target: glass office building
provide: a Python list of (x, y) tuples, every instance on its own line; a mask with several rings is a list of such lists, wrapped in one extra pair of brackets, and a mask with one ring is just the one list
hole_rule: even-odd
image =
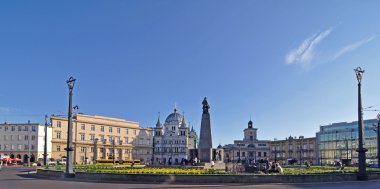
[[(347, 122), (335, 123), (328, 125), (320, 126), (320, 131), (316, 133), (317, 143), (318, 149), (317, 151), (318, 155), (317, 155), (319, 164), (323, 165), (334, 164), (334, 162), (339, 161), (347, 165), (354, 164), (358, 164), (358, 153), (355, 151), (358, 147), (358, 122), (357, 121), (353, 122)], [(377, 163), (377, 135), (374, 129), (374, 124), (377, 124), (377, 119), (370, 119), (368, 120), (364, 120), (365, 131), (364, 132), (364, 148), (369, 149), (366, 153), (366, 162), (370, 164)]]

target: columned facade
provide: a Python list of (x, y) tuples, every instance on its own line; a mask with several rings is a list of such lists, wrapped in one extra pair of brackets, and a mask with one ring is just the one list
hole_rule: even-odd
[[(140, 127), (138, 122), (129, 121), (122, 119), (100, 116), (95, 116), (80, 114), (76, 114), (73, 119), (73, 133), (74, 163), (79, 164), (89, 164), (93, 163), (98, 159), (112, 159), (115, 157), (116, 160), (141, 160), (141, 163), (150, 165), (152, 153), (152, 130), (148, 128), (144, 128)], [(51, 115), (51, 121), (53, 129), (53, 137), (52, 144), (53, 158), (57, 160), (65, 160), (66, 157), (64, 149), (67, 141), (67, 118)]]

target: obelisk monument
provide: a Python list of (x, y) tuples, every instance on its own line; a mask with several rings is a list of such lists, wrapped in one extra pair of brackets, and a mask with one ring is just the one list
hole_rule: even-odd
[(202, 103), (203, 107), (203, 110), (201, 124), (200, 132), (199, 149), (199, 158), (201, 163), (208, 163), (212, 161), (212, 142), (211, 127), (209, 109), (210, 107), (207, 101), (207, 98), (205, 97)]

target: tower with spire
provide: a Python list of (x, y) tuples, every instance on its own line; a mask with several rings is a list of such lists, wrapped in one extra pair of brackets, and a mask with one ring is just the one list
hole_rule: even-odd
[(244, 139), (242, 140), (247, 141), (257, 141), (257, 128), (253, 128), (253, 123), (251, 119), (250, 119), (248, 123), (248, 127), (244, 129)]
[(247, 125), (243, 131), (244, 133), (244, 138), (241, 140), (234, 140), (234, 144), (228, 144), (224, 146), (225, 154), (225, 162), (230, 162), (246, 164), (250, 164), (255, 163), (261, 160), (270, 158), (270, 140), (258, 140), (257, 135), (257, 131), (258, 129), (254, 127), (252, 120), (250, 118)]

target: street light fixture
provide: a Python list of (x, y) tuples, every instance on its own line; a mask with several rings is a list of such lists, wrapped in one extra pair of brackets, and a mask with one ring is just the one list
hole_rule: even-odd
[(359, 139), (358, 143), (358, 148), (356, 151), (358, 152), (359, 160), (358, 180), (367, 180), (366, 167), (366, 157), (365, 153), (368, 151), (363, 146), (364, 125), (363, 118), (363, 112), (361, 94), (361, 83), (364, 72), (360, 67), (356, 67), (358, 68), (354, 69), (358, 83), (358, 139)]
[(43, 163), (46, 167), (47, 163), (47, 154), (48, 156), (47, 151), (47, 128), (48, 124), (47, 121), (48, 117), (49, 116), (45, 115), (45, 125), (44, 130), (45, 134), (44, 139), (44, 155), (43, 153), (44, 161), (43, 159), (44, 163)]
[(73, 149), (72, 146), (72, 127), (73, 129), (72, 120), (72, 94), (74, 93), (72, 93), (76, 79), (75, 79), (72, 77), (70, 77), (66, 82), (68, 86), (69, 90), (69, 100), (68, 119), (68, 129), (67, 136), (68, 134), (67, 141), (67, 147), (64, 149), (67, 151), (66, 168), (66, 176), (68, 177), (72, 177), (74, 173), (73, 169), (72, 154)]

